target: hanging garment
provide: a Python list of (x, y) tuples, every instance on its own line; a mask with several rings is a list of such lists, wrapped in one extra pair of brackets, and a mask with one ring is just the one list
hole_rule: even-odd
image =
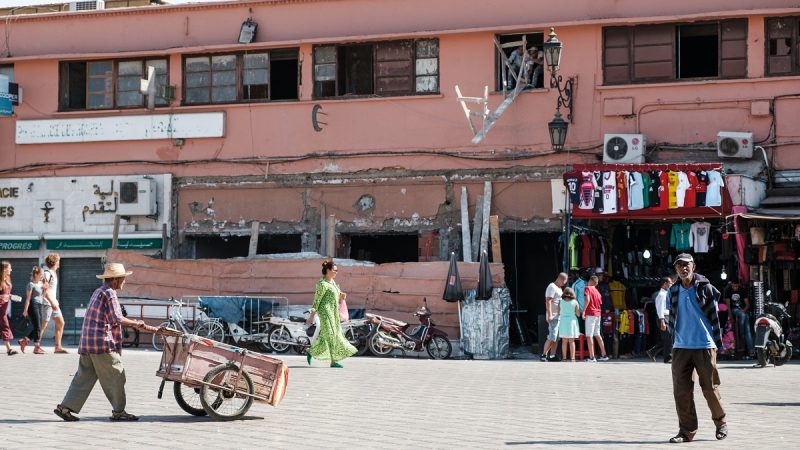
[(709, 247), (709, 237), (711, 224), (707, 222), (696, 222), (691, 225), (690, 230), (690, 243), (693, 247), (695, 253), (708, 253)]
[(701, 207), (706, 206), (706, 201), (707, 189), (709, 181), (708, 172), (704, 171), (696, 171), (697, 183), (695, 187), (696, 193), (696, 206)]
[(676, 223), (672, 225), (670, 244), (678, 252), (686, 251), (691, 249), (690, 238), (691, 224), (687, 223)]
[(577, 243), (579, 237), (578, 233), (573, 232), (570, 236), (569, 242), (570, 262), (570, 269), (574, 270), (578, 269), (579, 258), (578, 257), (580, 253)]
[(618, 213), (623, 213), (627, 212), (628, 199), (627, 188), (627, 183), (628, 173), (623, 171), (617, 171), (616, 174), (616, 181), (618, 198), (619, 200), (617, 206)]
[(601, 237), (598, 240), (600, 245), (599, 256), (597, 267), (601, 269), (601, 271), (605, 271), (607, 254), (605, 238)]
[(616, 280), (609, 283), (609, 288), (612, 300), (613, 307), (616, 309), (625, 309), (625, 298), (626, 286), (620, 282)]
[(616, 173), (612, 171), (603, 173), (602, 185), (603, 193), (603, 209), (602, 214), (617, 214), (617, 196)]
[(579, 188), (580, 184), (580, 173), (576, 171), (572, 171), (564, 173), (563, 178), (564, 182), (570, 202), (574, 205), (577, 206), (580, 202)]
[(581, 235), (582, 248), (581, 259), (580, 257), (579, 267), (589, 267), (590, 263), (592, 249), (591, 238), (589, 235), (583, 234), (585, 235)]
[(687, 175), (683, 172), (677, 172), (678, 182), (676, 189), (676, 202), (678, 208), (683, 208), (685, 205), (685, 197), (686, 191), (689, 186), (689, 181)]
[(688, 185), (685, 192), (684, 207), (689, 208), (693, 208), (697, 206), (696, 201), (696, 190), (698, 182), (697, 175), (691, 171), (685, 172), (688, 181)]
[(662, 210), (667, 210), (669, 207), (669, 177), (667, 171), (659, 171), (660, 184), (659, 189), (660, 204), (659, 209)]
[(668, 209), (675, 209), (678, 207), (677, 202), (678, 173), (673, 171), (668, 171), (669, 187), (668, 186), (669, 194), (669, 198)]
[(640, 172), (642, 180), (642, 192), (643, 208), (647, 208), (650, 206), (649, 201), (649, 194), (650, 188), (652, 184), (652, 180), (647, 172)]
[(594, 195), (594, 202), (593, 206), (592, 211), (597, 214), (602, 214), (604, 205), (603, 198), (603, 175), (601, 171), (593, 171), (594, 181), (594, 185), (595, 187), (593, 195)]
[(643, 192), (642, 188), (643, 184), (641, 173), (637, 172), (629, 172), (628, 179), (628, 210), (638, 210), (643, 208)]
[(724, 182), (720, 173), (715, 170), (710, 170), (708, 174), (709, 181), (707, 189), (705, 204), (707, 206), (721, 206), (722, 200), (721, 188), (724, 187)]
[(660, 204), (659, 189), (661, 184), (660, 179), (657, 172), (653, 171), (646, 174), (650, 180), (650, 185), (648, 191), (648, 202), (650, 208), (659, 208)]
[(579, 197), (580, 195), (578, 209), (591, 210), (594, 205), (595, 180), (592, 172), (586, 171), (581, 173), (581, 183), (579, 187)]
[(669, 241), (670, 241), (671, 227), (670, 225), (663, 223), (654, 226), (653, 242), (655, 249), (661, 252), (668, 252), (670, 246)]

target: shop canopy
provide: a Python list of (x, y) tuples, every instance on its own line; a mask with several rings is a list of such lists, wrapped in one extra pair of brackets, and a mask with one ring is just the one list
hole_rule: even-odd
[[(731, 213), (732, 201), (726, 188), (722, 186), (721, 191), (722, 206), (666, 209), (656, 209), (648, 208), (612, 214), (603, 214), (583, 209), (571, 208), (572, 217), (579, 219), (626, 220), (665, 220), (721, 218)], [(721, 172), (722, 167), (720, 163), (672, 163), (668, 164), (575, 164), (572, 169), (579, 172), (587, 171), (616, 172), (621, 171), (632, 172), (671, 171), (701, 171), (716, 170)]]

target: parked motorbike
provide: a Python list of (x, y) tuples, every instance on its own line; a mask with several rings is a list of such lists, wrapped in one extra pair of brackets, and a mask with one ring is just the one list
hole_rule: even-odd
[(375, 356), (387, 356), (396, 349), (400, 349), (404, 354), (408, 351), (422, 351), (424, 347), (432, 359), (446, 359), (451, 355), (452, 347), (446, 333), (436, 328), (435, 323), (431, 318), (431, 313), (424, 298), (422, 307), (418, 308), (414, 314), (419, 319), (420, 324), (409, 331), (410, 324), (401, 321), (378, 315), (370, 314), (365, 315), (376, 328), (369, 339), (369, 349)]
[(341, 322), (341, 325), (344, 335), (350, 343), (352, 345), (358, 349), (357, 356), (361, 356), (365, 354), (369, 348), (368, 341), (373, 329), (373, 325), (371, 321), (365, 317), (361, 319), (354, 319)]
[(767, 300), (764, 305), (764, 312), (757, 317), (754, 327), (755, 331), (755, 340), (754, 345), (758, 362), (758, 366), (763, 367), (770, 363), (776, 366), (781, 366), (790, 360), (793, 352), (792, 344), (787, 338), (784, 332), (789, 330), (791, 317), (782, 304), (770, 301), (771, 291), (767, 290), (766, 295)]
[(307, 327), (305, 317), (295, 316), (284, 317), (270, 316), (267, 320), (269, 327), (269, 345), (276, 353), (285, 353), (291, 347), (297, 354), (305, 354), (311, 343), (311, 339), (306, 333)]

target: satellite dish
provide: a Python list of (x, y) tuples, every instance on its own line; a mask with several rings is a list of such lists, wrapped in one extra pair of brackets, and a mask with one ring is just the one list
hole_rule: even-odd
[(623, 159), (626, 155), (628, 151), (628, 146), (626, 141), (622, 138), (617, 136), (610, 139), (609, 140), (606, 145), (605, 151), (608, 157), (612, 159), (617, 160)]

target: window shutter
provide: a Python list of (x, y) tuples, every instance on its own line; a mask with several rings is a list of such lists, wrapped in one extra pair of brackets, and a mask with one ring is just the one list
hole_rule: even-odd
[(414, 76), (413, 51), (413, 40), (382, 42), (375, 44), (375, 94), (380, 95), (409, 95), (413, 93), (415, 84)]
[(767, 60), (767, 74), (772, 75), (788, 74), (792, 72), (793, 31), (795, 18), (773, 18), (767, 20), (767, 45), (768, 49)]
[(633, 81), (665, 81), (675, 79), (675, 52), (674, 48), (675, 36), (675, 24), (664, 24), (662, 25), (654, 25), (636, 26), (633, 30)]
[(603, 54), (604, 84), (610, 84), (627, 83), (631, 81), (631, 31), (630, 27), (608, 27), (603, 30), (604, 35), (603, 44)]
[(746, 19), (723, 20), (720, 24), (720, 77), (725, 78), (743, 78), (747, 76), (747, 31), (748, 23)]

